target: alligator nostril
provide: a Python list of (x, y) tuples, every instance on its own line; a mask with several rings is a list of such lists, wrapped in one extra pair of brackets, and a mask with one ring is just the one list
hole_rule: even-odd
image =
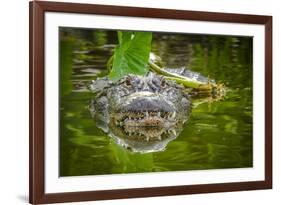
[(142, 89), (142, 91), (151, 91), (150, 86), (149, 87), (148, 83), (144, 83)]

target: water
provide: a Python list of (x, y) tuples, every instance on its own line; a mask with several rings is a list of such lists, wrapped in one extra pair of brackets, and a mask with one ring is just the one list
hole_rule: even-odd
[(203, 100), (193, 99), (194, 107), (188, 123), (178, 138), (169, 143), (165, 151), (145, 154), (133, 153), (119, 146), (109, 137), (97, 128), (88, 110), (88, 106), (94, 95), (88, 91), (85, 85), (98, 76), (106, 75), (106, 62), (113, 52), (114, 45), (117, 41), (117, 36), (115, 31), (76, 30), (68, 28), (61, 28), (60, 33), (61, 44), (60, 57), (60, 176), (73, 176), (128, 173), (212, 169), (252, 167), (252, 145), (253, 141), (252, 136), (252, 38), (247, 37), (169, 34), (161, 33), (153, 34), (153, 40), (152, 49), (154, 53), (162, 57), (167, 66), (172, 67), (186, 66), (227, 86), (228, 90), (224, 100), (216, 101), (207, 98)]

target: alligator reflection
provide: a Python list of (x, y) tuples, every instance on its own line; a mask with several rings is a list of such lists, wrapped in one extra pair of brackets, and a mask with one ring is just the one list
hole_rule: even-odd
[(116, 143), (134, 152), (139, 152), (143, 153), (160, 151), (164, 150), (168, 143), (176, 138), (182, 131), (184, 122), (179, 122), (173, 126), (167, 128), (159, 126), (120, 126), (114, 122), (114, 116), (111, 116), (107, 127), (98, 123), (97, 126), (102, 129), (107, 130), (108, 135), (112, 137)]

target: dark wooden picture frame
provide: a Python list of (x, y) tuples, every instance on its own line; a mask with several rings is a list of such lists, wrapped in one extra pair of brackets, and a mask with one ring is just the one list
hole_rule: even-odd
[[(30, 162), (29, 173), (30, 185), (29, 196), (30, 203), (36, 204), (41, 203), (72, 202), (77, 201), (98, 200), (158, 196), (218, 192), (262, 189), (268, 189), (272, 188), (272, 17), (268, 16), (252, 15), (191, 11), (143, 8), (111, 6), (85, 4), (34, 1), (29, 4), (30, 13), (30, 33), (29, 37), (30, 47), (30, 81), (30, 129), (30, 148), (29, 158)], [(63, 193), (46, 194), (44, 188), (44, 133), (45, 129), (44, 120), (45, 93), (44, 88), (44, 24), (44, 16), (45, 12), (59, 12), (89, 14), (93, 14), (134, 17), (191, 20), (217, 22), (258, 24), (265, 26), (265, 101), (265, 146), (265, 181), (256, 181), (242, 182), (176, 186), (158, 187), (129, 189), (109, 190)]]

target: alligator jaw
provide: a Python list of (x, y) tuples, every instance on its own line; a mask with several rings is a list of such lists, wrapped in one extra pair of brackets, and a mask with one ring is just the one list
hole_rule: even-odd
[(175, 125), (177, 121), (177, 116), (176, 112), (172, 112), (154, 111), (144, 111), (142, 112), (126, 112), (116, 113), (112, 116), (112, 120), (114, 121), (117, 126), (126, 127), (162, 127), (166, 128), (171, 127)]

